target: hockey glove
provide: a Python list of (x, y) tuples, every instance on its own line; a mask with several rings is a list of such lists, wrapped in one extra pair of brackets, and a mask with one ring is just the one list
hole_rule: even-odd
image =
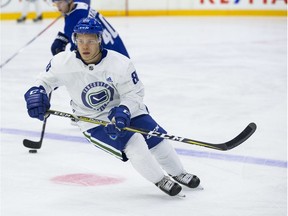
[(111, 109), (108, 115), (109, 120), (113, 123), (112, 124), (108, 124), (104, 129), (107, 134), (113, 139), (116, 139), (119, 135), (120, 137), (125, 136), (126, 132), (127, 131), (123, 131), (122, 129), (129, 126), (130, 125), (130, 121), (131, 115), (129, 110), (126, 106), (120, 105), (119, 107), (115, 107)]
[(124, 131), (120, 131), (122, 130), (117, 127), (116, 126), (115, 124), (111, 123), (109, 124), (104, 127), (104, 131), (108, 134), (111, 139), (116, 140), (118, 136), (121, 137), (125, 136), (126, 132)]
[(64, 34), (60, 32), (59, 31), (56, 37), (56, 38), (52, 44), (51, 49), (51, 53), (52, 51), (53, 56), (59, 53), (60, 52), (65, 51), (66, 46), (69, 42), (69, 41), (68, 37)]
[(37, 118), (42, 121), (44, 120), (44, 116), (46, 112), (50, 107), (50, 103), (47, 95), (45, 90), (43, 86), (39, 86), (41, 87), (33, 87), (28, 90), (25, 94), (24, 97), (26, 101), (27, 108), (29, 116), (33, 118)]

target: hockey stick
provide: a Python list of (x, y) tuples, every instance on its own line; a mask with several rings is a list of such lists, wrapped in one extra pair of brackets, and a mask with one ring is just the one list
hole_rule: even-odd
[[(172, 135), (160, 133), (161, 132), (153, 131), (132, 127), (128, 127), (124, 128), (124, 130), (148, 135), (157, 137), (185, 143), (204, 147), (213, 149), (218, 150), (224, 151), (232, 149), (236, 147), (245, 141), (255, 132), (256, 128), (256, 124), (254, 123), (250, 123), (240, 134), (231, 140), (227, 142), (218, 144), (215, 144), (206, 142), (198, 141), (190, 139)], [(49, 115), (54, 115), (68, 118), (73, 119), (77, 121), (82, 121), (100, 125), (105, 126), (110, 123), (108, 122), (96, 119), (86, 117), (82, 116), (77, 116), (69, 113), (58, 111), (52, 110), (48, 110), (46, 114)]]
[(44, 29), (39, 33), (31, 40), (20, 49), (13, 54), (13, 55), (0, 65), (0, 69), (1, 68), (7, 64), (9, 62), (16, 56), (20, 53), (29, 45), (41, 35), (49, 28), (57, 21), (63, 16), (61, 15), (58, 17), (52, 22)]
[(0, 8), (2, 8), (8, 5), (11, 1), (12, 0), (6, 0), (6, 3), (5, 0), (3, 4), (1, 0)]
[[(46, 116), (43, 122), (42, 127), (40, 138), (40, 140), (38, 141), (34, 141), (26, 139), (23, 140), (23, 145), (28, 148), (35, 149), (40, 149), (42, 145), (43, 140), (45, 132), (46, 125), (47, 119), (47, 118)], [(49, 95), (49, 102), (50, 102), (52, 95), (52, 91)]]

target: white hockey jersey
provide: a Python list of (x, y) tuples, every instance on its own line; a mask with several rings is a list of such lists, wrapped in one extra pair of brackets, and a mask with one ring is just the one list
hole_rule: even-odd
[[(87, 65), (79, 58), (79, 54), (76, 52), (69, 52), (71, 51), (62, 52), (53, 57), (46, 69), (46, 72), (41, 73), (36, 80), (36, 86), (42, 85), (45, 89), (47, 94), (57, 87), (65, 86), (71, 98), (71, 104), (74, 114), (102, 120), (109, 121), (107, 116), (110, 110), (115, 106), (124, 105), (129, 108), (132, 118), (142, 114), (148, 114), (146, 107), (143, 102), (144, 92), (144, 87), (142, 83), (139, 79), (133, 64), (130, 59), (114, 51), (104, 49), (103, 52), (101, 61), (97, 64), (91, 64)], [(85, 131), (96, 126), (97, 125), (84, 122), (77, 122), (83, 132)]]

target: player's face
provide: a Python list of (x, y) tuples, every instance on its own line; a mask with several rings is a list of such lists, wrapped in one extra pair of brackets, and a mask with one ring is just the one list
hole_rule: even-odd
[(54, 5), (57, 7), (58, 11), (64, 14), (68, 14), (66, 13), (70, 12), (72, 4), (72, 0), (66, 1), (68, 0), (57, 0), (59, 1), (54, 1)]
[(101, 56), (100, 49), (100, 41), (96, 34), (77, 34), (76, 39), (77, 47), (82, 59), (83, 59), (85, 63), (89, 64), (92, 63), (96, 63), (100, 60)]

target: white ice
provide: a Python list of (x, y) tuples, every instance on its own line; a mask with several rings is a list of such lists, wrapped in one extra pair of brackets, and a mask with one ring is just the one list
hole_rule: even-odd
[[(53, 25), (2, 68), (1, 75), (1, 216), (93, 216), (97, 215), (118, 216), (184, 215), (207, 216), (287, 216), (287, 38), (287, 22), (285, 18), (277, 17), (130, 17), (114, 18), (107, 18), (121, 35), (135, 64), (138, 73), (146, 88), (145, 102), (156, 120), (171, 134), (208, 142), (220, 143), (235, 137), (249, 122), (255, 122), (258, 126), (257, 132), (244, 143), (231, 151), (222, 152), (177, 142), (173, 142), (186, 169), (200, 177), (204, 191), (182, 188), (187, 197), (183, 199), (167, 196), (152, 184), (143, 179), (131, 166), (129, 162), (124, 163), (85, 142), (80, 131), (63, 118), (52, 116), (48, 119), (45, 138), (42, 147), (37, 154), (29, 154), (27, 149), (22, 144), (23, 138), (39, 141), (42, 122), (28, 117), (23, 95), (31, 86), (37, 74), (44, 70), (51, 57), (50, 46), (57, 32), (62, 30), (63, 19)], [(1, 64), (15, 53), (54, 20), (46, 20), (36, 25), (29, 20), (24, 24), (17, 24), (13, 21), (1, 21)], [(123, 183), (106, 185), (86, 186), (56, 183), (50, 180), (57, 176), (63, 176), (71, 174), (83, 174), (122, 179)], [(68, 95), (63, 87), (53, 93), (51, 108), (70, 112)]]

